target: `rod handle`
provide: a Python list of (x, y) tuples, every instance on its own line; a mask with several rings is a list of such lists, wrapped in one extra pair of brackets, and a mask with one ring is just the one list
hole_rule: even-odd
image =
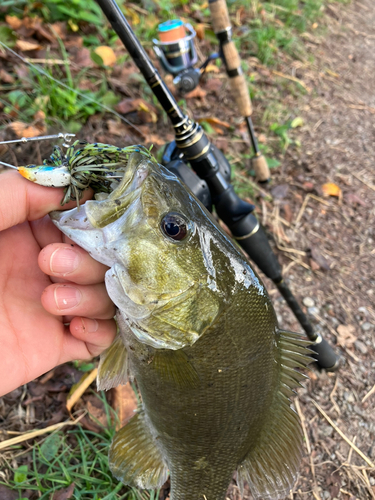
[(258, 154), (260, 155), (254, 156), (251, 160), (251, 165), (255, 172), (256, 180), (260, 182), (266, 182), (268, 181), (270, 177), (270, 173), (269, 168), (267, 162), (265, 158), (262, 154)]
[(221, 32), (226, 30), (231, 27), (229, 15), (227, 7), (226, 0), (209, 0), (209, 7), (211, 12), (212, 22), (213, 27), (215, 33)]
[[(250, 98), (248, 86), (244, 75), (241, 69), (241, 60), (233, 40), (232, 40), (222, 45), (223, 56), (227, 70), (232, 94), (235, 99), (238, 108), (242, 116), (247, 117), (252, 115), (252, 106)], [(238, 74), (231, 76), (231, 71), (238, 70)]]
[(231, 90), (237, 104), (239, 110), (244, 117), (249, 117), (252, 113), (252, 107), (247, 83), (241, 69), (241, 60), (234, 43), (230, 38), (231, 25), (226, 0), (209, 0), (209, 6), (211, 13), (213, 29), (220, 41), (220, 33), (225, 32), (229, 32), (226, 36), (226, 40), (221, 43), (222, 53), (227, 72), (229, 77)]

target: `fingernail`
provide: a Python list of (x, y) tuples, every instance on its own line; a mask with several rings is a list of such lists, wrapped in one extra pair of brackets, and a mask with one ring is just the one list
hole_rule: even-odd
[(82, 296), (81, 292), (77, 288), (70, 286), (64, 285), (60, 285), (55, 288), (54, 295), (57, 308), (61, 310), (64, 309), (68, 309), (72, 308), (76, 306), (80, 303)]
[(65, 275), (70, 273), (77, 269), (81, 259), (80, 255), (75, 251), (71, 249), (65, 248), (58, 248), (52, 253), (50, 260), (50, 268), (52, 273), (57, 274)]
[(86, 319), (81, 318), (82, 326), (83, 331), (89, 333), (93, 333), (97, 331), (99, 325), (97, 320), (89, 318), (84, 318)]

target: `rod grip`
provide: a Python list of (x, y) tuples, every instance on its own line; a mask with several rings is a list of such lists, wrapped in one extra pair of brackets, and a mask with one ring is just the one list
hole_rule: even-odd
[(262, 154), (257, 155), (259, 156), (254, 156), (251, 161), (251, 164), (255, 172), (256, 180), (260, 182), (267, 182), (270, 177), (270, 173), (269, 168), (267, 162), (265, 158)]
[(226, 0), (213, 0), (209, 1), (209, 6), (211, 13), (213, 28), (215, 33), (223, 31), (231, 27), (229, 15), (227, 7)]
[[(252, 106), (247, 83), (244, 74), (241, 72), (235, 76), (228, 76), (232, 94), (235, 99), (238, 109), (243, 117), (251, 116), (252, 112)], [(222, 45), (222, 51), (228, 73), (232, 70), (241, 69), (241, 61), (233, 40), (232, 40)]]

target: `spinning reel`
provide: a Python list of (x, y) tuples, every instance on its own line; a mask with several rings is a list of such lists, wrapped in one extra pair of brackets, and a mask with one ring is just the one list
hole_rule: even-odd
[(163, 68), (166, 72), (174, 76), (173, 83), (181, 94), (189, 93), (196, 88), (210, 61), (220, 57), (218, 53), (212, 53), (199, 68), (193, 67), (198, 63), (198, 58), (194, 42), (196, 33), (191, 24), (185, 23), (181, 20), (175, 19), (159, 24), (158, 29), (159, 39), (153, 39), (155, 53), (160, 61)]

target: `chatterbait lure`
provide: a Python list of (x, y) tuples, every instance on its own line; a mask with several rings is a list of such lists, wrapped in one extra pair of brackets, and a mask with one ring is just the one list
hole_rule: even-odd
[(80, 200), (84, 190), (91, 186), (95, 192), (110, 192), (116, 187), (118, 180), (122, 178), (130, 155), (136, 151), (151, 159), (151, 154), (147, 148), (141, 145), (133, 145), (122, 148), (102, 143), (91, 144), (86, 141), (76, 140), (64, 153), (60, 147), (55, 145), (49, 159), (44, 160), (42, 165), (32, 165), (17, 167), (1, 162), (5, 166), (16, 168), (23, 177), (42, 186), (53, 187), (65, 187), (65, 191), (61, 206), (71, 200)]

